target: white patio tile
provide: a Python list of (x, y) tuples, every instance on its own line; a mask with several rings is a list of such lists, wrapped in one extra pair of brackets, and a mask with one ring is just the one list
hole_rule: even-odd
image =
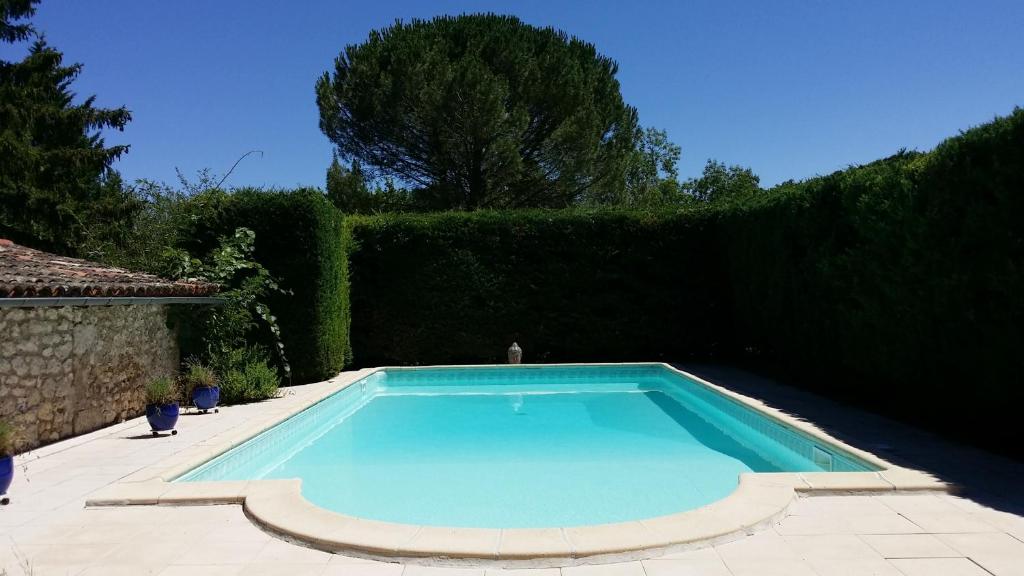
[(818, 576), (903, 576), (895, 567), (884, 559), (866, 560), (845, 560), (809, 560), (808, 563)]
[(349, 563), (339, 564), (329, 563), (323, 570), (320, 576), (403, 576), (403, 571), (405, 567), (401, 564), (393, 563), (371, 562), (369, 563)]
[[(842, 514), (798, 516), (788, 516), (776, 525), (775, 530), (782, 535), (863, 534), (922, 533), (923, 529), (899, 514), (893, 513), (883, 514), (871, 514), (847, 516)], [(856, 495), (849, 498), (862, 498)]]
[(300, 546), (279, 540), (273, 539), (265, 545), (252, 561), (254, 565), (269, 564), (286, 564), (291, 565), (314, 564), (323, 566), (327, 564), (331, 557), (330, 553)]
[[(621, 563), (597, 565), (587, 565), (563, 568), (562, 571), (563, 576), (645, 576), (644, 567), (640, 562), (629, 562), (625, 563)], [(403, 576), (408, 576), (408, 569)]]
[(768, 562), (762, 562), (746, 559), (727, 561), (726, 564), (733, 576), (818, 576), (809, 563), (799, 560), (779, 560)]
[(160, 565), (165, 566), (171, 564), (178, 558), (191, 551), (178, 541), (168, 541), (153, 537), (132, 539), (116, 545), (105, 543), (95, 545), (109, 551), (102, 559), (105, 564), (128, 565)]
[(906, 518), (919, 526), (923, 531), (934, 534), (941, 533), (971, 533), (998, 532), (997, 528), (975, 516), (967, 513), (954, 513), (933, 512), (929, 513), (905, 513)]
[(731, 576), (730, 572), (722, 560), (716, 554), (704, 556), (695, 555), (691, 558), (657, 559), (642, 561), (647, 576)]
[(882, 503), (869, 497), (831, 496), (808, 496), (799, 498), (790, 507), (787, 512), (789, 515), (800, 516), (817, 516), (824, 515), (828, 516), (841, 515), (845, 516), (866, 515), (882, 515), (894, 512)]
[(441, 567), (413, 565), (406, 566), (402, 576), (484, 576), (484, 568)]
[(328, 565), (371, 564), (389, 566), (400, 565), (392, 562), (385, 562), (341, 554), (332, 554)]
[(925, 532), (925, 529), (901, 515), (895, 514), (881, 515), (850, 516), (846, 519), (849, 530), (854, 534), (912, 534)]
[(60, 544), (56, 545), (30, 546), (20, 546), (19, 554), (29, 562), (33, 568), (83, 566), (107, 560), (111, 552), (110, 546), (103, 544), (85, 544), (71, 545)]
[(1018, 557), (1021, 561), (1022, 566), (1024, 566), (1024, 543), (1008, 535), (1001, 533), (989, 534), (962, 533), (958, 534), (941, 534), (936, 537), (965, 556), (980, 556), (984, 555)]
[(824, 562), (846, 560), (879, 560), (883, 559), (876, 551), (855, 535), (806, 535), (802, 536), (785, 536), (785, 540), (799, 556), (808, 561), (819, 561)]
[(885, 558), (924, 558), (961, 557), (965, 556), (945, 544), (933, 535), (925, 534), (904, 534), (902, 535), (864, 535), (860, 536), (864, 541)]
[(266, 564), (254, 563), (243, 568), (241, 572), (242, 576), (322, 576), (326, 567), (325, 565), (315, 564)]
[(99, 565), (89, 566), (81, 571), (76, 573), (75, 576), (156, 576), (164, 570), (162, 565), (117, 564), (101, 564)]
[(179, 551), (176, 557), (167, 564), (178, 565), (208, 565), (231, 564), (245, 565), (251, 563), (256, 556), (270, 543), (266, 542), (210, 542), (208, 546), (201, 546)]
[(714, 548), (720, 558), (727, 562), (731, 559), (741, 558), (760, 559), (776, 559), (793, 560), (801, 558), (797, 553), (782, 536), (770, 531), (766, 531), (748, 537), (718, 545)]
[(1024, 575), (1024, 563), (1020, 556), (989, 555), (971, 555), (971, 560), (978, 564), (995, 576), (1020, 576)]
[(874, 496), (872, 500), (900, 514), (913, 513), (955, 513), (962, 512), (955, 505), (932, 494), (889, 494)]
[(156, 575), (159, 576), (236, 576), (242, 574), (245, 567), (238, 565), (223, 565), (215, 566), (170, 566), (165, 568)]
[[(489, 568), (485, 570), (485, 576), (560, 576), (561, 572), (559, 568), (537, 568), (517, 569), (497, 568), (493, 569)], [(649, 572), (647, 576), (651, 576)]]
[(967, 558), (924, 558), (922, 559), (897, 559), (888, 561), (906, 576), (991, 576), (991, 574)]

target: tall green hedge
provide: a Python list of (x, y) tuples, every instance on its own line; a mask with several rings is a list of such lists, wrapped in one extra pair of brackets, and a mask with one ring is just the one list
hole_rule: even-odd
[(269, 270), (289, 294), (274, 295), (268, 303), (280, 326), (286, 354), (292, 368), (292, 383), (313, 382), (334, 376), (351, 358), (349, 339), (348, 261), (346, 256), (347, 234), (341, 215), (318, 190), (270, 191), (247, 189), (228, 194), (216, 192), (191, 199), (198, 217), (190, 234), (195, 254), (216, 244), (216, 239), (243, 225), (255, 231), (255, 258)]
[(347, 227), (352, 233), (352, 342), (360, 365), (501, 362), (508, 343), (517, 339), (532, 362), (737, 358), (776, 370), (822, 394), (849, 400), (968, 439), (1017, 452), (997, 439), (1016, 435), (1016, 414), (1024, 403), (1024, 145), (1024, 110), (951, 138), (929, 153), (907, 153), (805, 182), (785, 184), (755, 197), (722, 203), (705, 210), (659, 213), (563, 211), (453, 213), (349, 218)]
[(827, 395), (850, 399), (891, 414), (993, 445), (1018, 433), (1015, 416), (1024, 402), (1024, 222), (1024, 111), (1018, 110), (1011, 115), (949, 139), (928, 154), (908, 153), (806, 182), (785, 184), (750, 203), (723, 209), (720, 234), (730, 267), (737, 344), (756, 353), (758, 359)]
[(355, 247), (351, 256), (352, 282), (352, 340), (357, 363), (363, 365), (504, 362), (506, 347), (518, 340), (529, 362), (651, 360), (713, 355), (729, 344), (727, 287), (722, 284), (721, 258), (709, 240), (714, 223), (711, 213), (657, 214), (573, 211), (457, 212), (453, 213), (349, 218)]
[(193, 243), (209, 245), (239, 225), (256, 231), (256, 255), (294, 294), (273, 300), (297, 382), (327, 378), (354, 360), (361, 365), (503, 362), (507, 345), (518, 340), (530, 362), (712, 359), (743, 359), (774, 370), (825, 395), (845, 399), (970, 440), (1018, 453), (1024, 448), (1001, 440), (1018, 436), (1017, 415), (1024, 398), (1024, 110), (951, 138), (929, 153), (907, 153), (804, 182), (790, 182), (757, 196), (685, 211), (646, 212), (569, 210), (388, 215), (342, 219), (318, 191), (276, 192), (243, 191), (195, 199), (204, 215), (193, 230)]

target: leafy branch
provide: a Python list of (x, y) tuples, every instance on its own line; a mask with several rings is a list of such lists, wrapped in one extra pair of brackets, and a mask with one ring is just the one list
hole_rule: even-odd
[(240, 227), (230, 236), (221, 238), (220, 245), (212, 250), (204, 262), (180, 249), (168, 250), (167, 260), (170, 264), (169, 274), (174, 277), (196, 279), (219, 284), (223, 289), (218, 295), (225, 300), (225, 305), (205, 310), (201, 321), (204, 352), (209, 358), (226, 355), (232, 350), (246, 346), (249, 336), (262, 327), (268, 336), (285, 377), (290, 378), (291, 370), (285, 352), (278, 321), (264, 300), (272, 293), (291, 295), (291, 291), (282, 289), (270, 272), (254, 259), (255, 233), (248, 228)]

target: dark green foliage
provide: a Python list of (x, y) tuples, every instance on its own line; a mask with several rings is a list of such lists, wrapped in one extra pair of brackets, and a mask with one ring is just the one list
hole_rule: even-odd
[(286, 293), (270, 293), (265, 302), (277, 319), (288, 360), (292, 368), (292, 383), (305, 383), (333, 376), (344, 366), (351, 353), (348, 341), (349, 320), (347, 266), (345, 255), (345, 234), (340, 213), (317, 190), (269, 191), (248, 189), (232, 192), (210, 191), (187, 200), (198, 217), (184, 219), (188, 225), (180, 237), (186, 241), (183, 247), (193, 254), (203, 254), (215, 246), (218, 238), (242, 226), (255, 232), (255, 259), (265, 267)]
[(1021, 450), (999, 440), (1017, 434), (1015, 415), (1024, 400), (1024, 390), (1018, 385), (1024, 369), (1024, 143), (1024, 111), (1016, 110), (1012, 115), (950, 139), (928, 154), (902, 153), (881, 161), (800, 183), (787, 183), (755, 200), (723, 212), (722, 243), (729, 251), (738, 342), (751, 350), (761, 362), (781, 370), (826, 395), (849, 398), (873, 408), (1007, 450)]
[(383, 186), (372, 190), (366, 176), (358, 160), (353, 161), (351, 167), (345, 168), (335, 156), (327, 172), (326, 185), (326, 194), (329, 201), (344, 214), (374, 214), (388, 212), (422, 211), (423, 207), (417, 205), (416, 200), (409, 191), (395, 187), (392, 181), (386, 180)]
[(181, 249), (168, 249), (169, 255), (168, 261), (174, 265), (168, 275), (173, 278), (197, 278), (221, 286), (217, 294), (223, 302), (218, 306), (179, 308), (175, 310), (184, 322), (179, 328), (184, 351), (195, 354), (201, 361), (210, 362), (252, 341), (260, 342), (270, 350), (278, 366), (287, 379), (291, 371), (278, 323), (266, 303), (272, 295), (279, 294), (287, 296), (292, 293), (281, 289), (276, 280), (264, 266), (255, 260), (253, 255), (255, 236), (252, 230), (242, 227), (236, 229), (232, 235), (221, 237), (218, 246), (206, 255), (205, 263)]
[[(191, 311), (180, 324), (184, 353), (209, 362), (233, 349), (254, 345), (266, 350), (265, 357), (284, 369), (269, 318), (274, 317), (287, 360), (293, 371), (289, 384), (314, 381), (335, 375), (352, 357), (348, 342), (348, 297), (344, 231), (340, 214), (318, 190), (268, 191), (249, 189), (227, 192), (216, 188), (205, 174), (198, 185), (182, 182), (188, 193), (149, 182), (139, 182), (132, 190), (143, 207), (122, 225), (126, 233), (121, 238), (88, 244), (96, 260), (171, 277), (200, 275), (225, 285), (222, 295), (230, 298), (228, 307)], [(250, 259), (249, 244), (255, 248)]]
[(649, 214), (617, 211), (594, 212), (569, 210), (396, 215), (348, 219), (356, 248), (352, 254), (352, 341), (357, 361), (362, 365), (503, 362), (506, 349), (514, 340), (520, 342), (528, 362), (680, 359), (695, 355), (711, 356), (728, 344), (729, 312), (719, 255), (712, 249), (691, 250), (688, 246), (704, 246), (713, 232), (713, 220), (707, 212)]
[(665, 131), (648, 128), (640, 132), (636, 148), (629, 156), (625, 173), (625, 185), (620, 188), (608, 188), (607, 191), (621, 196), (600, 197), (590, 198), (597, 203), (609, 205), (637, 207), (662, 207), (682, 204), (692, 199), (681, 194), (677, 166), (682, 148), (670, 141)]
[(32, 17), (35, 13), (35, 5), (41, 0), (0, 0), (0, 41), (11, 43), (27, 40), (35, 33), (32, 26), (26, 22), (18, 22)]
[(276, 397), (280, 383), (280, 378), (276, 370), (270, 367), (259, 350), (241, 348), (232, 351), (218, 358), (220, 375), (221, 401), (225, 404), (238, 404), (259, 401)]
[(554, 29), (532, 27), (511, 16), (480, 14), (401, 22), (371, 34), (363, 44), (347, 46), (336, 60), (333, 73), (325, 73), (316, 86), (321, 129), (335, 144), (343, 159), (359, 159), (365, 166), (416, 187), (417, 201), (435, 209), (554, 207), (569, 205), (609, 187), (622, 187), (626, 161), (637, 137), (636, 112), (623, 102), (616, 77), (617, 64), (597, 52), (594, 46)]
[(127, 196), (122, 205), (137, 207), (94, 234), (89, 234), (76, 250), (82, 257), (131, 270), (143, 271), (167, 276), (177, 266), (178, 258), (172, 249), (179, 247), (186, 233), (191, 233), (192, 223), (202, 218), (201, 213), (184, 193), (154, 182), (142, 180), (130, 185), (118, 184), (122, 194)]
[(374, 198), (358, 161), (354, 161), (350, 168), (344, 168), (335, 156), (327, 172), (326, 187), (327, 198), (334, 206), (346, 214), (370, 214), (375, 212)]
[(708, 160), (700, 178), (690, 179), (680, 185), (680, 193), (683, 197), (690, 198), (697, 201), (711, 203), (720, 203), (724, 202), (741, 203), (750, 200), (761, 191), (759, 184), (759, 177), (748, 168), (740, 166), (727, 166), (723, 163), (715, 160)]
[(14, 429), (6, 421), (0, 420), (0, 457), (10, 456), (14, 454), (15, 436)]
[(902, 152), (889, 159), (762, 192), (745, 172), (711, 162), (708, 197), (727, 191), (698, 208), (679, 212), (555, 211), (452, 213), (350, 219), (356, 247), (352, 254), (353, 347), (361, 365), (479, 362), (503, 362), (505, 348), (515, 339), (524, 347), (526, 362), (682, 359), (690, 356), (740, 359), (776, 371), (824, 395), (840, 398), (994, 448), (1019, 454), (1022, 446), (1003, 441), (1018, 435), (1016, 414), (1024, 403), (1024, 257), (1024, 110), (951, 138), (927, 154)]
[(180, 397), (180, 391), (174, 379), (170, 377), (160, 377), (146, 384), (145, 388), (146, 404), (172, 404), (178, 402)]
[[(24, 244), (65, 253), (74, 253), (91, 228), (126, 210), (132, 209), (124, 203), (119, 187), (103, 182), (102, 177), (109, 172), (111, 163), (127, 150), (127, 146), (106, 147), (98, 132), (103, 129), (122, 129), (131, 119), (126, 108), (109, 109), (95, 108), (93, 96), (76, 105), (71, 85), (82, 69), (80, 64), (64, 65), (62, 54), (38, 38), (31, 45), (25, 58), (20, 61), (0, 60), (0, 235)], [(0, 42), (26, 41), (36, 35), (30, 24), (19, 22), (33, 14), (35, 2), (20, 0), (0, 0)]]
[(185, 369), (180, 378), (185, 396), (190, 398), (192, 391), (196, 388), (207, 388), (219, 386), (219, 378), (215, 371), (209, 366), (198, 361), (192, 361), (186, 362)]

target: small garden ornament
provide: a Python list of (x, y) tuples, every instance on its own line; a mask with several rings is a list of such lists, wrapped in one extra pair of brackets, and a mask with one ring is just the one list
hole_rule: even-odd
[(522, 359), (523, 351), (516, 342), (512, 342), (514, 343), (509, 347), (507, 352), (509, 364), (520, 364)]

